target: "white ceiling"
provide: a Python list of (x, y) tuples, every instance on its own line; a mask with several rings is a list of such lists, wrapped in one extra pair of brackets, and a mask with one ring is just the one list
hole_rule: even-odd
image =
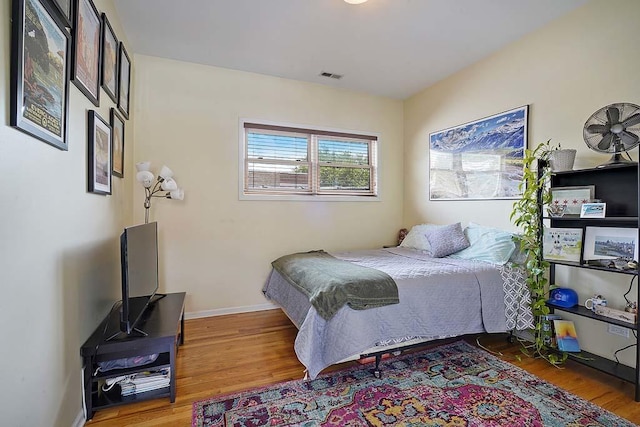
[[(495, 52), (511, 42), (583, 4), (588, 0), (372, 0), (360, 5), (351, 5), (339, 0), (115, 0), (116, 8), (130, 44), (127, 49), (131, 52), (317, 83), (400, 99), (404, 99)], [(322, 71), (343, 75), (342, 79), (336, 80), (318, 76)]]

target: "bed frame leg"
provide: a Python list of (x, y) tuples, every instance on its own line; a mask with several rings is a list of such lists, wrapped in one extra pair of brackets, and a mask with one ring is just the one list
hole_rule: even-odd
[(507, 337), (507, 342), (511, 344), (515, 343), (516, 340), (514, 334), (513, 335), (513, 330), (511, 330), (510, 329), (509, 334)]
[(380, 361), (381, 363), (382, 356), (381, 354), (377, 354), (376, 356), (375, 354), (375, 366), (372, 372), (375, 378), (381, 378)]

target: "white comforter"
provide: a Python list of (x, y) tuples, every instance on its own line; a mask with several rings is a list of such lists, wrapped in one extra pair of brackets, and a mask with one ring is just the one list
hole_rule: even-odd
[[(347, 306), (343, 307), (329, 320), (323, 319), (309, 303), (305, 296), (282, 278), (276, 271), (272, 272), (263, 290), (267, 297), (279, 304), (299, 329), (295, 344), (295, 351), (299, 359), (306, 367), (311, 378), (315, 378), (322, 369), (373, 347), (378, 344), (409, 337), (434, 338), (487, 332), (491, 333), (530, 327), (530, 322), (516, 321), (529, 317), (526, 288), (523, 284), (508, 283), (519, 277), (510, 268), (476, 261), (430, 257), (417, 251), (404, 248), (390, 248), (377, 250), (337, 253), (332, 254), (338, 258), (383, 271), (390, 275), (398, 285), (400, 303), (366, 310), (354, 310)], [(512, 318), (507, 322), (507, 313)]]

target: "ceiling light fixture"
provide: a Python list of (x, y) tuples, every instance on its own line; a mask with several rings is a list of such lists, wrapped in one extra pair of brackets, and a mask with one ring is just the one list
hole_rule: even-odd
[(367, 1), (368, 0), (343, 0), (347, 3), (352, 4), (361, 4)]

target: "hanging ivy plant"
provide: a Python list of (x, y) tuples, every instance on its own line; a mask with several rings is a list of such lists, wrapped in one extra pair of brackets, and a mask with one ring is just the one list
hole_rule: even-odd
[(551, 202), (552, 198), (548, 183), (551, 173), (549, 165), (549, 157), (551, 152), (559, 148), (548, 141), (540, 144), (533, 150), (525, 149), (523, 163), (523, 179), (519, 187), (522, 194), (521, 198), (514, 203), (510, 219), (516, 226), (520, 227), (522, 231), (518, 238), (521, 250), (526, 256), (525, 266), (527, 273), (525, 280), (531, 295), (531, 306), (534, 317), (533, 343), (522, 341), (525, 353), (538, 357), (542, 357), (554, 365), (559, 365), (567, 359), (567, 354), (550, 347), (544, 339), (544, 332), (545, 316), (551, 313), (546, 303), (549, 289), (547, 275), (549, 264), (543, 257), (543, 207)]

